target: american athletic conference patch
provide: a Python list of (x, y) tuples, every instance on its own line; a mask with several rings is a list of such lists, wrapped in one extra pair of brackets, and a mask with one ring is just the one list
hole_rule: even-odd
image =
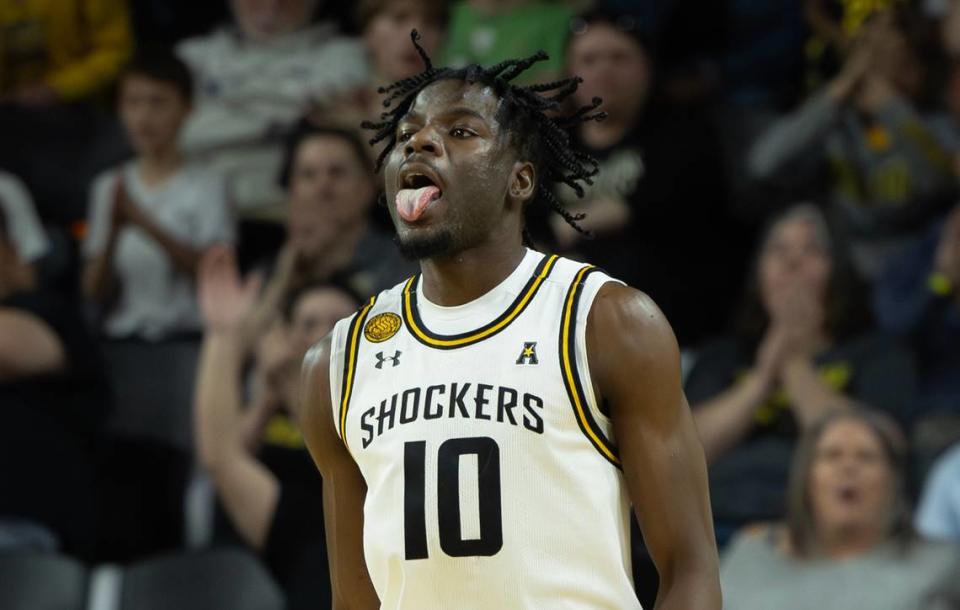
[(396, 334), (402, 325), (401, 318), (396, 314), (387, 312), (379, 314), (370, 319), (367, 323), (364, 329), (364, 337), (369, 341), (373, 343), (379, 343), (388, 340)]

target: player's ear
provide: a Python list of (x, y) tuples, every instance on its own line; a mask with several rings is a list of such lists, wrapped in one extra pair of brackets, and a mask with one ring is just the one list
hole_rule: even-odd
[(527, 161), (517, 161), (514, 165), (510, 183), (509, 194), (511, 198), (522, 203), (525, 203), (533, 199), (536, 187), (536, 172), (533, 164)]

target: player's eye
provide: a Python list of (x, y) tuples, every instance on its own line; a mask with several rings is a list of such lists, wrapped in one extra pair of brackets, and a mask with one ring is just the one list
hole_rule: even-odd
[(474, 135), (471, 131), (460, 127), (456, 127), (450, 130), (450, 135), (456, 138), (468, 138)]
[(397, 138), (397, 142), (405, 142), (409, 140), (414, 134), (414, 130), (410, 129), (404, 129), (399, 132)]

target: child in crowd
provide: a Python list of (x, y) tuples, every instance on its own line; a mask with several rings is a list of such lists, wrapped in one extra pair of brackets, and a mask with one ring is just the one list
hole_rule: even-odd
[(217, 175), (185, 163), (177, 144), (180, 131), (192, 108), (192, 81), (188, 67), (173, 55), (160, 53), (138, 57), (120, 79), (119, 113), (136, 158), (99, 176), (92, 187), (89, 209), (89, 230), (83, 246), (85, 262), (83, 286), (86, 297), (99, 305), (105, 335), (113, 338), (132, 337), (156, 340), (173, 335), (199, 331), (201, 326), (192, 281), (202, 251), (217, 242), (233, 242), (234, 228), (223, 180)]

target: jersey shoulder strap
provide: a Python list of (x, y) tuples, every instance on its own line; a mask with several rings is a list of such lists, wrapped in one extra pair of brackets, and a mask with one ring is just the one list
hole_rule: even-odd
[(346, 421), (353, 392), (357, 382), (357, 360), (363, 342), (378, 343), (392, 336), (399, 330), (402, 323), (398, 314), (402, 284), (398, 285), (371, 298), (353, 315), (337, 322), (331, 336), (331, 354), (329, 366), (331, 402), (335, 428), (342, 441), (346, 444), (345, 433)]
[(576, 272), (567, 289), (561, 316), (559, 344), (560, 366), (565, 387), (579, 427), (590, 442), (605, 459), (618, 468), (621, 464), (614, 436), (612, 423), (607, 415), (603, 413), (594, 389), (587, 354), (586, 327), (592, 305), (602, 286), (611, 281), (623, 284), (592, 265), (583, 265)]

